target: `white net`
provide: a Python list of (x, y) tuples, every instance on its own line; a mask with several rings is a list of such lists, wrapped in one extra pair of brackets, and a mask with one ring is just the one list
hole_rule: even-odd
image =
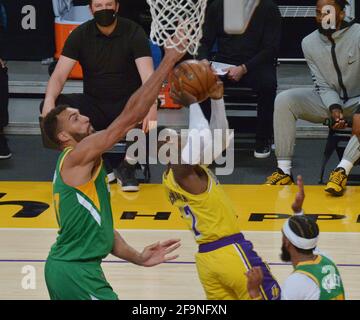
[(196, 55), (202, 35), (202, 27), (205, 17), (205, 12), (207, 4), (207, 0), (147, 0), (148, 5), (149, 4), (152, 17), (151, 34), (151, 39), (160, 46), (164, 46), (168, 48), (174, 48), (181, 52), (188, 51), (191, 55)]

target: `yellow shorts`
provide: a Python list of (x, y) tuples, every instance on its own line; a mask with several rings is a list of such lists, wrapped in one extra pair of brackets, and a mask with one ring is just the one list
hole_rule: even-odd
[(264, 275), (264, 280), (260, 289), (263, 300), (275, 300), (280, 299), (280, 287), (272, 275), (267, 265), (261, 259), (253, 249), (252, 243), (244, 239), (243, 234), (237, 234), (208, 244), (200, 245), (199, 250), (195, 257), (198, 274), (205, 291), (208, 300), (247, 300), (251, 299), (247, 290), (247, 279), (246, 272), (252, 267), (257, 266), (261, 267)]

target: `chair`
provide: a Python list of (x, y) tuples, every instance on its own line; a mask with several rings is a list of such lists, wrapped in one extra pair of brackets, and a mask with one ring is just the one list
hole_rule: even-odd
[(232, 87), (226, 86), (224, 89), (224, 99), (226, 107), (226, 111), (229, 123), (229, 127), (234, 129), (237, 137), (249, 135), (252, 137), (255, 137), (256, 129), (257, 107), (258, 103), (257, 102), (258, 96), (256, 92), (251, 88), (239, 87)]

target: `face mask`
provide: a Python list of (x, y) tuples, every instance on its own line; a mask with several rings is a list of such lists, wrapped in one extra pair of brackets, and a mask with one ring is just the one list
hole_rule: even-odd
[(109, 26), (114, 22), (116, 18), (116, 14), (115, 10), (111, 9), (105, 9), (97, 11), (94, 14), (94, 18), (97, 24), (98, 24), (103, 27), (105, 27)]
[(326, 36), (331, 36), (335, 31), (336, 33), (336, 29), (331, 28), (325, 29), (323, 28), (321, 23), (318, 24), (318, 29), (320, 33)]

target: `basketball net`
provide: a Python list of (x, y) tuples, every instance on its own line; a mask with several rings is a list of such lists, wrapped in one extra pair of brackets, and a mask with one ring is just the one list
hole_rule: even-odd
[(167, 48), (174, 48), (180, 52), (188, 52), (192, 55), (196, 55), (199, 47), (199, 43), (203, 35), (202, 31), (202, 27), (205, 17), (205, 12), (207, 4), (207, 0), (146, 0), (150, 7), (152, 18), (151, 32), (150, 36), (154, 43), (160, 46), (164, 46)]

